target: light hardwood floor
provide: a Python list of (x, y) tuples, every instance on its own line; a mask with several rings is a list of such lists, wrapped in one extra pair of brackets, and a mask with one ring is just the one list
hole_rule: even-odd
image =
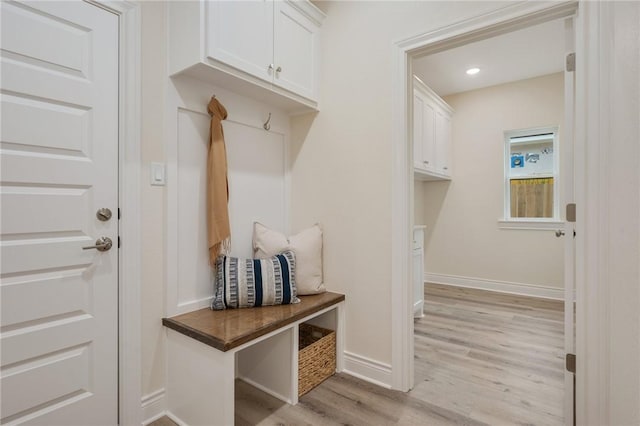
[[(408, 393), (386, 390), (345, 374), (335, 375), (300, 399), (298, 406), (289, 406), (242, 382), (236, 383), (236, 425), (450, 425), (454, 424), (475, 425), (563, 425), (563, 302), (553, 301), (429, 284), (425, 288), (425, 317), (415, 322), (415, 388)], [(152, 426), (171, 426), (171, 423), (157, 423)]]

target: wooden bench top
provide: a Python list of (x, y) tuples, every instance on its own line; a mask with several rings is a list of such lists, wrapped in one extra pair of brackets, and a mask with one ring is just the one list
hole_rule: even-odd
[(217, 311), (206, 308), (168, 318), (163, 318), (163, 325), (174, 330), (224, 352), (264, 335), (345, 300), (345, 296), (337, 293), (327, 292), (317, 295), (299, 296), (301, 302), (297, 304), (271, 306), (252, 308), (221, 310)]

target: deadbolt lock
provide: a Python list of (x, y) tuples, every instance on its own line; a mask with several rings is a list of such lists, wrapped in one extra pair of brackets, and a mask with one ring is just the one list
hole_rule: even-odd
[(102, 221), (106, 221), (110, 220), (112, 216), (112, 211), (108, 208), (101, 208), (96, 212), (96, 216), (98, 220)]

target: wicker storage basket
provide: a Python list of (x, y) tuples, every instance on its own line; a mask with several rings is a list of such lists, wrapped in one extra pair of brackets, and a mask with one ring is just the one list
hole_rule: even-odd
[(326, 379), (334, 374), (336, 370), (336, 336), (335, 331), (326, 329), (309, 324), (303, 323), (299, 325), (299, 346), (298, 369), (298, 395), (302, 396)]

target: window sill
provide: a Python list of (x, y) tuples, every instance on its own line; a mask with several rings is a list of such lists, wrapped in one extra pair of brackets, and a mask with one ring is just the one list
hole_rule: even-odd
[(555, 220), (546, 220), (524, 219), (500, 219), (498, 222), (498, 228), (503, 229), (533, 230), (551, 230), (564, 229), (564, 222)]

